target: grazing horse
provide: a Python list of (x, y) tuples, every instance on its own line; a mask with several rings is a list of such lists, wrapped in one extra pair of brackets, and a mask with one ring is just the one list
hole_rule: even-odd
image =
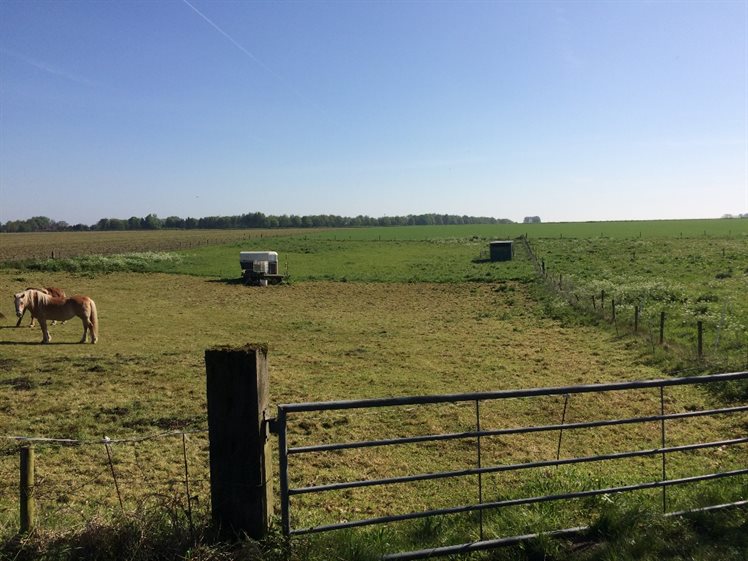
[[(50, 295), (54, 297), (65, 298), (66, 296), (65, 292), (62, 289), (54, 287), (46, 287), (48, 288), (35, 289)], [(34, 323), (35, 319), (34, 315), (30, 311), (31, 321), (28, 327), (34, 327)], [(22, 313), (17, 322), (16, 327), (20, 327), (25, 311), (24, 309), (24, 313)], [(34, 288), (29, 288), (26, 290), (31, 290)], [(54, 326), (55, 321), (51, 322)]]
[(84, 330), (80, 343), (85, 343), (87, 334), (90, 333), (91, 344), (96, 343), (98, 338), (98, 323), (96, 306), (93, 300), (86, 296), (75, 296), (68, 298), (54, 297), (39, 290), (33, 289), (28, 289), (14, 295), (15, 301), (16, 314), (20, 317), (27, 308), (38, 321), (43, 333), (42, 343), (50, 343), (50, 337), (47, 325), (47, 320), (68, 320), (75, 316), (81, 318)]

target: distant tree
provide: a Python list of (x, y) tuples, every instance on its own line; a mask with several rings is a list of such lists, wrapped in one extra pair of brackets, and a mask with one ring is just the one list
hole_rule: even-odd
[[(153, 212), (142, 218), (133, 216), (128, 219), (110, 218), (103, 218), (90, 227), (83, 224), (70, 225), (64, 221), (55, 221), (47, 217), (39, 216), (24, 220), (12, 220), (0, 225), (0, 232), (60, 231), (65, 230), (83, 231), (88, 229), (102, 231), (112, 230), (171, 229), (194, 229), (198, 228), (213, 229), (244, 228), (300, 228), (325, 227), (329, 228), (382, 226), (479, 224), (513, 223), (508, 219), (499, 219), (488, 217), (477, 217), (430, 213), (417, 215), (391, 216), (376, 218), (365, 215), (350, 217), (329, 214), (309, 215), (302, 216), (296, 215), (267, 216), (259, 211), (241, 215), (225, 216), (213, 216), (183, 219), (177, 216), (161, 219)], [(540, 222), (540, 217), (526, 217), (525, 222)], [(734, 216), (748, 219), (748, 214)]]
[(163, 224), (162, 220), (158, 218), (157, 214), (149, 214), (143, 219), (142, 224), (143, 229), (154, 230), (162, 228)]
[(185, 220), (177, 216), (171, 216), (166, 218), (163, 222), (163, 227), (169, 229), (180, 229), (185, 228)]
[(25, 231), (52, 231), (56, 229), (54, 221), (49, 218), (45, 216), (37, 216), (29, 219), (25, 221)]
[(128, 229), (129, 225), (128, 221), (113, 218), (109, 220), (109, 229), (116, 231), (123, 231)]
[(536, 224), (541, 223), (541, 220), (539, 216), (528, 216), (524, 218), (523, 223), (528, 224)]

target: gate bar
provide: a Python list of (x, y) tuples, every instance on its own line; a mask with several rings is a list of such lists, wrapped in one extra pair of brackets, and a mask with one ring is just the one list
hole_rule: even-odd
[(430, 473), (388, 478), (333, 483), (324, 485), (287, 489), (288, 495), (295, 495), (373, 486), (412, 482), (459, 477), (524, 469), (548, 467), (632, 458), (688, 451), (747, 443), (748, 437), (704, 443), (675, 446), (667, 448), (658, 448), (580, 457), (515, 464), (510, 464), (479, 468), (470, 468), (462, 470)]
[(689, 377), (639, 381), (528, 389), (456, 394), (351, 400), (286, 404), (278, 405), (279, 410), (284, 410), (289, 413), (296, 412), (334, 410), (411, 405), (418, 405), (461, 402), (480, 400), (488, 400), (570, 394), (589, 393), (651, 388), (658, 388), (662, 386), (672, 386), (723, 382), (748, 378), (748, 371), (741, 372)]
[[(663, 417), (661, 424), (661, 448), (664, 450), (666, 443), (666, 428), (664, 416), (665, 412), (664, 387), (660, 387), (660, 412)], [(662, 467), (661, 480), (667, 480), (666, 469), (666, 454), (663, 450), (661, 461)], [(662, 509), (663, 513), (667, 513), (667, 498), (666, 487), (662, 486)]]
[(466, 505), (426, 511), (358, 520), (291, 531), (289, 535), (300, 535), (393, 522), (398, 522), (440, 515), (458, 514), (488, 509), (529, 504), (549, 502), (560, 500), (582, 498), (607, 494), (660, 488), (664, 486), (672, 486), (744, 475), (748, 474), (748, 468), (730, 471), (663, 481), (656, 481), (603, 489), (597, 489), (558, 494), (492, 502), (479, 505)]
[(539, 538), (541, 535), (554, 538), (559, 538), (564, 536), (578, 534), (589, 530), (588, 526), (578, 527), (533, 534), (529, 534), (504, 538), (485, 540), (463, 544), (437, 547), (429, 549), (383, 555), (381, 561), (409, 561), (417, 559), (464, 554), (514, 545), (527, 541)]
[[(478, 500), (479, 504), (483, 503), (482, 459), (481, 454), (481, 435), (480, 412), (480, 401), (476, 400), (475, 404), (476, 408), (475, 415), (476, 413), (476, 431), (478, 435), (476, 439), (477, 464), (478, 474)], [(484, 538), (483, 515), (483, 510), (479, 511), (480, 533), (481, 542)]]
[[(474, 552), (508, 546), (535, 539), (544, 536), (556, 538), (583, 533), (589, 530), (590, 526), (585, 526), (551, 531), (468, 543), (390, 554), (386, 554), (381, 557), (381, 561), (411, 561), (419, 559)], [(694, 513), (725, 509), (748, 505), (748, 500), (738, 502), (675, 512), (665, 514), (666, 517), (682, 516)]]
[(735, 413), (748, 411), (748, 405), (717, 409), (693, 411), (661, 415), (583, 422), (500, 429), (439, 434), (376, 440), (303, 446), (288, 448), (289, 455), (374, 447), (460, 439), (471, 439), (480, 436), (497, 436), (572, 429), (590, 428), (661, 421), (666, 420)]
[(278, 436), (279, 458), (279, 469), (281, 504), (281, 519), (283, 530), (285, 535), (289, 535), (291, 531), (290, 518), (290, 504), (289, 495), (288, 472), (287, 433), (287, 425), (286, 412), (283, 410), (279, 410), (275, 425)]

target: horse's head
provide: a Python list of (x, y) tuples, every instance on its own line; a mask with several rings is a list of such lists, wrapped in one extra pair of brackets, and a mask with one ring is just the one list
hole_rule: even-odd
[(29, 291), (23, 291), (25, 292), (16, 293), (14, 296), (15, 308), (17, 317), (21, 317), (29, 303)]

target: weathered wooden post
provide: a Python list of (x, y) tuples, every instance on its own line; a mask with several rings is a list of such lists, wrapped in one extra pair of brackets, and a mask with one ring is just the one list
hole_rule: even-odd
[(224, 535), (238, 535), (244, 533), (257, 540), (265, 536), (270, 525), (273, 508), (270, 442), (267, 437), (268, 395), (267, 348), (263, 345), (250, 344), (240, 348), (220, 347), (205, 350), (206, 365), (212, 512), (213, 521)]
[(25, 445), (20, 448), (20, 529), (21, 534), (27, 533), (33, 530), (35, 526), (35, 500), (34, 495), (35, 473), (35, 459), (33, 446), (29, 445)]

